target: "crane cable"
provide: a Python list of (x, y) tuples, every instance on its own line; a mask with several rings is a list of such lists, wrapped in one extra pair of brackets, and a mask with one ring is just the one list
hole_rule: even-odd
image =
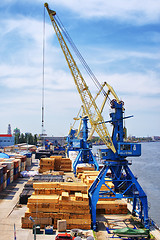
[(44, 87), (45, 71), (45, 8), (44, 6), (44, 11), (43, 26), (43, 49), (42, 64), (43, 65), (42, 68), (43, 68), (42, 73), (42, 132), (43, 144), (44, 146)]
[[(74, 43), (72, 39), (68, 33), (66, 29), (60, 19), (57, 14), (54, 17), (55, 20), (61, 30), (69, 43), (75, 53), (77, 57), (80, 61), (82, 65), (94, 83), (99, 90), (103, 87), (101, 85), (100, 83), (90, 68), (81, 54)], [(107, 94), (105, 90), (103, 89), (102, 88), (102, 92), (105, 97)]]

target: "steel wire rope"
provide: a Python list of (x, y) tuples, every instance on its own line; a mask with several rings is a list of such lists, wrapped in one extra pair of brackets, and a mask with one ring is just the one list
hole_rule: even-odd
[[(74, 52), (84, 68), (93, 82), (94, 82), (95, 86), (100, 90), (102, 88), (101, 95), (103, 92), (104, 98), (107, 94), (106, 92), (102, 87), (100, 83), (90, 68), (83, 57), (80, 52), (77, 48), (75, 44), (69, 34), (65, 27), (61, 21), (57, 14), (54, 17), (55, 20), (60, 29), (63, 33), (63, 34), (67, 40)], [(110, 106), (111, 100), (109, 96), (108, 94), (107, 101)], [(96, 109), (93, 114), (95, 117), (96, 113)]]
[[(107, 97), (106, 101), (107, 99), (110, 103), (110, 98), (108, 96), (108, 92), (107, 94), (102, 87), (102, 86), (97, 79), (91, 70), (82, 56), (72, 40), (64, 26), (61, 22), (61, 21), (57, 15), (56, 17), (54, 13), (53, 17), (56, 23), (60, 30), (61, 31), (68, 42), (73, 50), (80, 61), (82, 65), (88, 74), (91, 78), (93, 82), (94, 82), (96, 86), (99, 90), (101, 89), (100, 93), (103, 93), (104, 96), (107, 96)], [(96, 113), (98, 109), (95, 109), (95, 111)], [(94, 102), (94, 97), (93, 100)], [(78, 68), (77, 69), (78, 71)], [(91, 104), (92, 106), (92, 103)]]
[[(43, 51), (42, 56), (42, 132), (43, 146), (44, 144), (44, 88), (45, 72), (45, 6), (44, 8), (43, 23), (43, 47), (42, 45), (43, 50), (41, 51)], [(37, 220), (38, 206), (38, 197), (37, 197), (36, 208), (36, 218)], [(37, 192), (37, 196), (38, 196), (38, 190), (36, 191), (35, 189), (35, 195)]]
[(45, 78), (45, 8), (44, 6), (44, 10), (43, 25), (43, 46), (42, 61), (42, 132), (43, 144), (44, 146), (44, 84), (45, 80), (44, 82)]
[[(67, 40), (74, 52), (77, 57), (88, 74), (91, 79), (95, 85), (99, 90), (102, 88), (101, 95), (103, 92), (103, 94), (105, 98), (107, 94), (106, 92), (102, 87), (100, 83), (88, 65), (78, 49), (77, 48), (75, 44), (69, 34), (65, 27), (61, 21), (57, 14), (54, 17), (55, 20), (60, 29), (63, 33), (63, 34)], [(108, 94), (107, 101), (110, 107), (111, 100)], [(96, 116), (96, 110), (95, 108), (93, 115), (94, 116)]]
[[(54, 17), (59, 27), (63, 33), (73, 50), (83, 66), (86, 71), (98, 89), (100, 90), (102, 86), (101, 85), (100, 83), (88, 65), (78, 49), (77, 48), (75, 44), (67, 31), (60, 19), (57, 15), (55, 16)], [(107, 93), (106, 92), (103, 88), (102, 91), (104, 95), (105, 97)]]

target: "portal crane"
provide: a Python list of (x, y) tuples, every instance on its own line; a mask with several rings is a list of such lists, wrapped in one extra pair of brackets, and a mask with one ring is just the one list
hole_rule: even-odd
[[(107, 128), (104, 122), (104, 120), (100, 112), (88, 87), (71, 53), (62, 35), (63, 28), (60, 29), (58, 25), (59, 25), (58, 21), (56, 21), (56, 12), (52, 10), (50, 10), (47, 3), (43, 4), (46, 8), (50, 17), (53, 26), (59, 42), (67, 62), (72, 75), (76, 86), (82, 101), (84, 107), (90, 122), (91, 126), (95, 126), (95, 129), (100, 137), (107, 146), (115, 153), (116, 151), (109, 133)], [(99, 124), (100, 121), (103, 124)]]
[[(65, 57), (74, 80), (76, 86), (81, 98), (87, 116), (88, 116), (90, 123), (92, 127), (92, 133), (96, 131), (108, 148), (103, 150), (104, 167), (102, 169), (92, 185), (89, 190), (89, 195), (93, 229), (96, 230), (96, 205), (99, 198), (111, 198), (115, 199), (120, 198), (133, 198), (133, 214), (139, 213), (138, 214), (147, 229), (149, 227), (148, 212), (148, 208), (147, 197), (145, 193), (135, 177), (131, 171), (129, 167), (129, 163), (126, 157), (137, 156), (141, 156), (141, 145), (134, 143), (129, 143), (124, 141), (124, 127), (123, 123), (124, 119), (129, 117), (124, 117), (124, 103), (119, 100), (113, 89), (110, 85), (107, 85), (108, 89), (108, 93), (105, 96), (107, 100), (109, 93), (114, 97), (110, 102), (111, 108), (114, 111), (110, 114), (111, 120), (107, 121), (113, 125), (112, 139), (110, 136), (104, 120), (102, 116), (103, 104), (100, 111), (95, 101), (95, 100), (92, 96), (86, 83), (81, 73), (78, 68), (76, 63), (62, 35), (63, 31), (63, 28), (60, 23), (56, 17), (56, 11), (50, 10), (47, 3), (44, 4), (47, 10), (61, 47)], [(114, 189), (112, 189), (107, 185), (107, 181), (112, 181), (114, 185)], [(104, 191), (101, 190), (102, 185), (106, 185), (106, 190)], [(110, 179), (106, 178), (106, 174), (110, 173)]]
[[(95, 130), (95, 125), (91, 126), (92, 127), (90, 132), (89, 134), (88, 127), (88, 119), (89, 121), (87, 114), (86, 114), (84, 106), (82, 105), (79, 112), (78, 113), (77, 117), (73, 119), (75, 120), (73, 126), (71, 126), (67, 139), (68, 144), (67, 145), (67, 153), (69, 157), (69, 151), (77, 151), (79, 152), (73, 164), (73, 170), (76, 177), (76, 168), (78, 164), (85, 164), (83, 163), (93, 164), (95, 168), (95, 170), (99, 170), (99, 166), (91, 150), (92, 147), (90, 143), (91, 138)], [(104, 82), (95, 97), (94, 100), (96, 100), (104, 88), (104, 86), (108, 86), (108, 90), (102, 103), (102, 105), (100, 109), (100, 113), (102, 114), (104, 107), (110, 93), (111, 92), (113, 92), (114, 96), (118, 99), (111, 86), (105, 82)], [(77, 131), (73, 130), (74, 125), (77, 120), (80, 120), (79, 126)], [(83, 122), (83, 134), (81, 138), (80, 137), (80, 133), (82, 124)]]
[(81, 117), (83, 125), (82, 128), (82, 138), (77, 138), (76, 135), (77, 135), (75, 130), (71, 129), (70, 133), (68, 136), (67, 143), (68, 141), (68, 147), (67, 151), (78, 151), (78, 154), (73, 164), (73, 170), (76, 177), (76, 168), (78, 164), (93, 164), (95, 168), (95, 170), (99, 171), (99, 166), (91, 150), (91, 146), (88, 140), (88, 117), (86, 116), (82, 116), (84, 117)]
[[(77, 156), (73, 164), (73, 170), (76, 177), (76, 168), (78, 164), (90, 164), (94, 165), (96, 171), (97, 170), (98, 171), (99, 170), (99, 166), (91, 150), (92, 146), (89, 140), (88, 136), (89, 132), (88, 127), (88, 117), (85, 112), (83, 105), (82, 105), (78, 114), (76, 118), (74, 118), (74, 123), (71, 127), (69, 133), (67, 137), (67, 154), (69, 158), (69, 153), (70, 151), (74, 151), (78, 152)], [(74, 125), (77, 120), (80, 120), (78, 129), (76, 130), (73, 129)], [(82, 129), (81, 127), (82, 125)]]

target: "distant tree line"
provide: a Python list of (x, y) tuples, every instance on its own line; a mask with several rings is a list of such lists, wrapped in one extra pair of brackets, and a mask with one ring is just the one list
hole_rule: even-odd
[(37, 145), (37, 143), (38, 139), (37, 134), (32, 135), (31, 133), (24, 133), (26, 134), (20, 133), (16, 133), (15, 136), (15, 144), (25, 143), (33, 145)]

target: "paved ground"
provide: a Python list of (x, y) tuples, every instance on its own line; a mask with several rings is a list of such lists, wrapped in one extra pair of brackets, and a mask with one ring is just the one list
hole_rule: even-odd
[[(8, 186), (6, 189), (1, 192), (0, 193), (0, 240), (10, 240), (14, 239), (15, 240), (14, 235), (14, 225), (15, 223), (16, 235), (16, 240), (30, 240), (34, 239), (33, 230), (27, 229), (22, 229), (21, 226), (21, 217), (24, 217), (27, 206), (25, 205), (20, 205), (18, 204), (19, 200), (19, 196), (22, 191), (25, 184), (28, 180), (28, 178), (19, 178)], [(54, 235), (46, 235), (42, 229), (42, 234), (37, 234), (36, 237), (37, 240), (54, 240), (56, 235), (58, 234), (55, 230)], [(31, 168), (28, 170), (32, 169), (33, 170), (37, 170), (38, 165), (38, 161), (34, 159), (33, 160), (33, 164)], [(85, 236), (92, 235), (92, 230), (90, 231), (84, 231)]]
[[(18, 204), (20, 194), (25, 184), (28, 180), (28, 178), (20, 178), (8, 186), (4, 191), (0, 192), (0, 240), (10, 240), (14, 239), (15, 240), (14, 235), (14, 225), (15, 223), (16, 235), (16, 240), (30, 240), (34, 239), (33, 231), (28, 229), (21, 229), (21, 219), (25, 214), (27, 206)], [(99, 221), (98, 228), (99, 232), (95, 233), (97, 240), (113, 239), (113, 234), (111, 229), (121, 228), (127, 226), (134, 227), (134, 223), (130, 221), (132, 215), (128, 214), (128, 215), (97, 215), (97, 221)], [(50, 240), (50, 239), (54, 240), (57, 233), (56, 231), (54, 235), (45, 235), (44, 231), (42, 231), (42, 234), (35, 235), (37, 240)], [(159, 231), (153, 229), (152, 233), (157, 240), (160, 240), (160, 235)], [(37, 160), (34, 159), (31, 169), (36, 171), (38, 164)], [(89, 235), (93, 235), (92, 231), (84, 231), (84, 234)], [(109, 228), (110, 232), (105, 230)]]
[[(23, 217), (28, 206), (24, 205), (20, 205), (18, 204), (19, 198), (19, 196), (22, 191), (25, 184), (28, 180), (28, 178), (19, 178), (8, 186), (7, 188), (0, 193), (0, 240), (9, 240), (14, 239), (14, 225), (15, 223), (16, 235), (16, 240), (29, 240), (34, 239), (34, 234), (33, 236), (32, 230), (26, 229), (22, 229), (21, 226), (21, 217)], [(49, 239), (54, 239), (54, 236), (50, 235), (45, 235), (41, 234), (43, 235), (38, 235), (37, 234), (36, 239)], [(36, 170), (38, 165), (38, 164), (37, 160), (33, 160), (33, 164), (31, 168), (32, 170)]]
[[(7, 240), (14, 239), (14, 225), (15, 223), (16, 233), (16, 240), (29, 240), (34, 239), (33, 231), (29, 229), (22, 229), (21, 226), (21, 219), (25, 214), (27, 207), (26, 205), (21, 205), (17, 204), (19, 199), (19, 194), (20, 194), (22, 190), (24, 185), (28, 179), (20, 179), (10, 185), (6, 190), (1, 193), (0, 198), (0, 240)], [(56, 235), (59, 233), (55, 231), (53, 235), (45, 235), (44, 230), (40, 231), (43, 233), (36, 235), (36, 239), (39, 240), (45, 239), (46, 240), (54, 240)], [(92, 235), (92, 231), (84, 231), (84, 234), (88, 235)]]
[(133, 228), (134, 226), (132, 222), (131, 224), (130, 218), (131, 220), (131, 215), (129, 214), (125, 215), (99, 215), (97, 216), (98, 226), (98, 232), (96, 232), (96, 236), (98, 240), (114, 239), (112, 238), (116, 237), (117, 240), (119, 239), (123, 240), (121, 238), (117, 238), (119, 237), (113, 235), (113, 230), (115, 229), (127, 227), (127, 226)]
[(25, 209), (23, 208), (17, 208), (15, 207), (19, 199), (19, 195), (21, 192), (25, 183), (26, 183), (27, 179), (18, 179), (13, 183), (8, 186), (7, 189), (0, 193), (0, 239), (3, 240), (9, 239), (14, 239), (14, 223), (16, 227), (17, 240), (18, 239), (31, 239), (28, 234), (30, 234), (21, 229), (21, 218), (24, 214)]

